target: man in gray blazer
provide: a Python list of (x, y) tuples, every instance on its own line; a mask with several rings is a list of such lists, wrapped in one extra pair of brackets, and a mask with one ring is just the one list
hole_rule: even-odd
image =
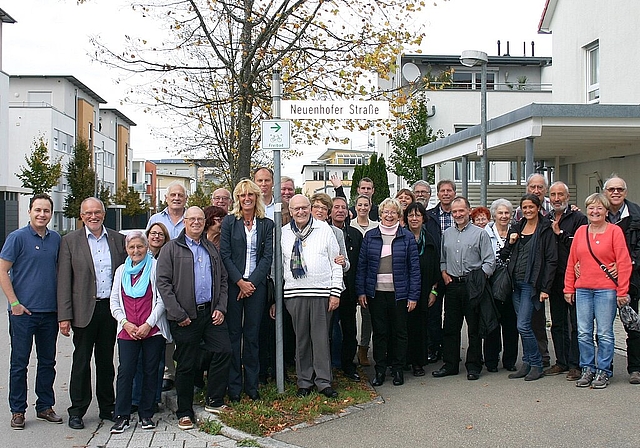
[(92, 400), (91, 379), (91, 356), (95, 349), (96, 380), (96, 393), (101, 419), (113, 419), (115, 397), (113, 384), (115, 374), (113, 360), (116, 335), (116, 322), (110, 314), (109, 299), (115, 270), (126, 258), (125, 237), (117, 232), (104, 227), (105, 207), (99, 199), (91, 197), (84, 200), (81, 205), (81, 218), (85, 226), (64, 236), (61, 243), (58, 261), (58, 317), (60, 332), (65, 336), (70, 336), (72, 329), (74, 348), (70, 384), (69, 428), (84, 429), (83, 418)]

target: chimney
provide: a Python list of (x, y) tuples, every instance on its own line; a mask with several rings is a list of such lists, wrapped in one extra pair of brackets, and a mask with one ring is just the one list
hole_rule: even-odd
[(497, 55), (500, 56), (501, 54), (501, 50), (500, 52), (501, 47), (501, 43), (499, 39), (497, 42)]
[(510, 56), (510, 43), (508, 40), (506, 43), (506, 52), (505, 56)]
[(523, 56), (526, 57), (526, 42), (523, 42)]
[(533, 41), (531, 41), (531, 56), (534, 57), (535, 55), (534, 49), (535, 47), (535, 42)]

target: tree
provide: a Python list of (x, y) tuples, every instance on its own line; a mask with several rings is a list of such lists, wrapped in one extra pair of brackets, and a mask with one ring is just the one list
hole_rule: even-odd
[(74, 147), (72, 156), (68, 162), (66, 174), (70, 191), (65, 200), (64, 215), (69, 218), (80, 219), (80, 205), (84, 199), (94, 196), (95, 192), (96, 180), (95, 172), (91, 165), (91, 153), (86, 141), (82, 139), (78, 139)]
[(147, 209), (146, 204), (141, 200), (139, 195), (132, 186), (128, 186), (126, 180), (123, 180), (115, 195), (115, 200), (117, 204), (126, 206), (125, 207), (122, 212), (123, 215), (133, 217), (145, 213)]
[(106, 186), (104, 182), (99, 182), (98, 197), (103, 203), (105, 207), (108, 207), (112, 202), (112, 197), (110, 189)]
[(368, 164), (358, 165), (354, 168), (354, 172), (352, 176), (351, 192), (350, 195), (351, 203), (355, 203), (355, 199), (358, 195), (357, 188), (361, 179), (366, 177), (370, 178), (373, 182), (375, 190), (372, 199), (373, 203), (378, 204), (390, 195), (387, 172), (386, 171), (386, 164), (383, 156), (378, 157), (378, 154), (373, 154), (370, 158)]
[(26, 166), (20, 166), (20, 173), (15, 174), (22, 182), (22, 187), (31, 189), (32, 193), (22, 193), (26, 195), (33, 195), (43, 193), (49, 193), (58, 182), (62, 174), (62, 165), (59, 158), (55, 161), (50, 162), (49, 150), (42, 136), (33, 142), (34, 148), (29, 156), (25, 156)]
[(191, 207), (192, 206), (197, 206), (201, 208), (204, 208), (211, 205), (211, 199), (209, 195), (204, 192), (200, 184), (198, 184), (194, 192), (188, 197), (187, 206)]
[[(374, 85), (378, 78), (388, 79), (396, 70), (397, 57), (405, 45), (418, 46), (424, 36), (420, 29), (409, 29), (409, 25), (422, 28), (422, 22), (414, 18), (425, 4), (391, 0), (380, 2), (341, 0), (283, 0), (276, 2), (260, 0), (176, 0), (172, 2), (149, 0), (147, 5), (133, 5), (144, 17), (164, 25), (167, 30), (157, 43), (146, 37), (125, 36), (124, 49), (111, 49), (94, 39), (94, 59), (125, 71), (123, 76), (130, 84), (134, 75), (142, 75), (126, 101), (134, 101), (163, 116), (164, 122), (169, 124), (163, 134), (172, 140), (179, 152), (211, 159), (217, 174), (227, 185), (234, 185), (244, 177), (249, 177), (252, 166), (264, 164), (268, 156), (259, 150), (259, 120), (269, 116), (271, 98), (269, 80), (274, 69), (282, 70), (283, 96), (288, 99), (343, 98), (381, 99), (385, 94)], [(322, 138), (320, 122), (296, 122), (298, 141), (317, 143)], [(347, 129), (363, 129), (367, 122), (343, 122)], [(402, 101), (402, 94), (392, 96), (393, 101)], [(136, 93), (142, 91), (145, 98), (135, 97)], [(326, 128), (337, 123), (324, 123)]]
[[(417, 148), (434, 141), (445, 136), (442, 130), (434, 133), (428, 122), (429, 116), (426, 101), (423, 100), (416, 103), (410, 110), (407, 118), (391, 139), (394, 149), (390, 157), (391, 167), (391, 171), (397, 175), (403, 177), (410, 185), (422, 178), (422, 170), (420, 157), (417, 154)], [(426, 180), (431, 184), (434, 182), (433, 167), (430, 167), (430, 174)]]

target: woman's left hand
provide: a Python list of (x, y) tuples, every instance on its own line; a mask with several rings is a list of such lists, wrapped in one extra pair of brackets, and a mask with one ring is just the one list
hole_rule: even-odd
[(132, 323), (128, 321), (122, 326), (132, 339), (138, 339), (137, 334), (139, 327)]
[(341, 265), (343, 268), (346, 264), (346, 259), (344, 255), (338, 255), (334, 260), (335, 263)]
[(142, 339), (146, 338), (151, 329), (151, 326), (147, 323), (145, 321), (145, 323), (138, 327), (138, 328), (135, 334), (135, 338), (138, 339)]
[(415, 301), (409, 301), (408, 299), (407, 304), (407, 308), (408, 312), (412, 312), (415, 308), (417, 304), (417, 302)]
[(539, 298), (540, 302), (543, 302), (549, 298), (549, 297), (548, 293), (544, 292), (540, 292)]
[(628, 295), (624, 295), (626, 296), (619, 296), (617, 297), (617, 301), (618, 307), (622, 307), (630, 303), (630, 299)]

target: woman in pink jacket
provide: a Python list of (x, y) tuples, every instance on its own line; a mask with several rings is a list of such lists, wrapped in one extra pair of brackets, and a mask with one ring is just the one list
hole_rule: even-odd
[[(614, 351), (614, 339), (613, 324), (615, 319), (617, 306), (624, 306), (628, 301), (628, 288), (632, 266), (623, 231), (617, 226), (609, 223), (605, 220), (610, 201), (602, 194), (596, 193), (589, 196), (585, 202), (589, 224), (580, 227), (575, 234), (571, 248), (565, 276), (564, 296), (567, 302), (576, 306), (578, 327), (578, 340), (582, 375), (575, 385), (579, 387), (606, 388), (613, 373), (611, 369)], [(594, 318), (597, 328), (598, 349), (596, 358), (593, 334), (594, 330)]]

